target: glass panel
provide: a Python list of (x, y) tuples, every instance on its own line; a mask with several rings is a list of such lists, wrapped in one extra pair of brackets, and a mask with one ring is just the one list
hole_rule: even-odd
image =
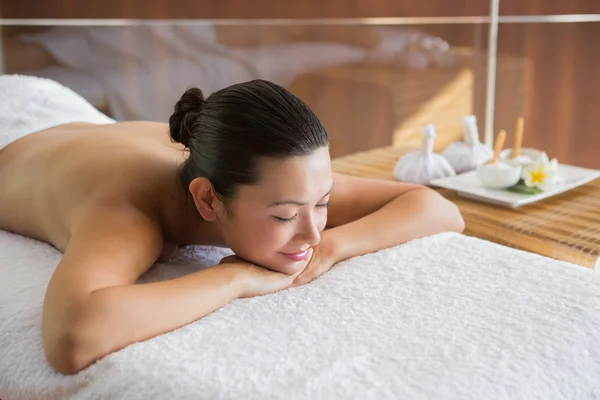
[[(332, 157), (383, 146), (419, 145), (421, 138), (421, 127), (433, 122), (437, 129), (436, 149), (441, 150), (449, 143), (462, 137), (463, 115), (475, 113), (480, 120), (479, 126), (482, 138), (485, 94), (485, 48), (486, 24), (452, 23), (451, 17), (446, 24), (402, 26), (373, 26), (354, 24), (319, 24), (259, 25), (250, 23), (233, 25), (172, 22), (125, 26), (64, 26), (42, 27), (6, 26), (3, 32), (4, 72), (28, 74), (52, 78), (72, 88), (100, 109), (117, 120), (146, 120), (167, 121), (176, 101), (187, 87), (198, 86), (207, 95), (231, 84), (258, 78), (270, 80), (282, 85), (308, 104), (322, 121), (330, 136)], [(517, 54), (506, 54), (499, 58), (498, 77), (520, 89), (524, 88), (526, 60)], [(517, 102), (525, 100), (507, 86), (498, 90), (498, 96), (509, 92)]]
[[(581, 22), (563, 23), (538, 22), (534, 23), (501, 23), (499, 27), (498, 44), (499, 70), (502, 58), (513, 60), (510, 68), (521, 70), (513, 76), (498, 76), (495, 110), (495, 130), (506, 129), (508, 134), (506, 145), (513, 146), (512, 135), (518, 115), (525, 118), (523, 146), (543, 149), (552, 157), (556, 157), (559, 162), (593, 168), (600, 168), (600, 135), (597, 130), (600, 125), (600, 113), (597, 108), (600, 103), (600, 75), (597, 70), (600, 65), (600, 54), (597, 42), (600, 38), (600, 22)], [(589, 19), (594, 16), (580, 16)]]

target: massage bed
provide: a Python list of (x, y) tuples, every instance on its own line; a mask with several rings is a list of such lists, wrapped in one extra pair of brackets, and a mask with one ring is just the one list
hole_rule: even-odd
[[(44, 358), (41, 334), (41, 314), (46, 287), (62, 253), (45, 243), (0, 230), (0, 400), (46, 399), (344, 399), (592, 399), (600, 397), (600, 274), (590, 269), (459, 234), (441, 233), (339, 263), (310, 284), (259, 297), (234, 300), (211, 314), (188, 325), (107, 355), (77, 374), (66, 376), (53, 371)], [(102, 123), (114, 123), (71, 90), (49, 80), (27, 77), (0, 77), (0, 148), (30, 132), (76, 119)], [(230, 249), (188, 245), (168, 264), (156, 264), (140, 278), (140, 283), (171, 279), (215, 264), (231, 253)]]
[[(41, 337), (41, 314), (45, 288), (61, 254), (47, 244), (0, 230), (0, 398), (4, 400), (23, 399), (383, 399), (501, 399), (591, 399), (600, 397), (600, 279), (596, 271), (455, 233), (438, 234), (339, 263), (332, 270), (309, 284), (260, 297), (235, 300), (204, 318), (179, 329), (127, 347), (101, 359), (76, 375), (67, 376), (54, 372), (44, 359)], [(158, 264), (141, 277), (140, 282), (170, 279), (212, 265), (231, 252), (226, 249), (192, 246), (184, 248), (169, 264)]]

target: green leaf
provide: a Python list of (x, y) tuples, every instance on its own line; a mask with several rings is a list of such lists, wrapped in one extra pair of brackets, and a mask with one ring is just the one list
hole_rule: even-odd
[(531, 195), (538, 194), (543, 192), (543, 190), (537, 187), (528, 187), (525, 183), (523, 179), (521, 179), (518, 183), (508, 188), (508, 190), (514, 192), (522, 194)]

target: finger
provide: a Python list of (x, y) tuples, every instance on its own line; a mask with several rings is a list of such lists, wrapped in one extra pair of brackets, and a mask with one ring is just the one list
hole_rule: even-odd
[(295, 280), (293, 280), (290, 286), (291, 287), (296, 287), (300, 285), (301, 285), (300, 281), (297, 277)]
[(293, 275), (290, 276), (290, 278), (292, 278), (290, 282), (293, 284), (303, 275), (305, 271), (304, 270), (300, 270), (302, 271), (299, 271)]
[(314, 268), (311, 264), (314, 254), (314, 249), (310, 248), (306, 258), (307, 262), (303, 268), (295, 274), (296, 276), (294, 280), (293, 286), (297, 286), (301, 284), (307, 280), (307, 277), (314, 276)]
[(296, 275), (295, 280), (304, 279), (302, 278), (312, 274), (314, 269), (312, 265), (309, 264), (295, 274)]
[(310, 262), (312, 259), (313, 252), (312, 247), (310, 250), (309, 248), (309, 253), (307, 254), (306, 261), (302, 267), (297, 271), (292, 274), (289, 275), (290, 277), (297, 278), (298, 276), (303, 274), (307, 272), (310, 268)]
[(299, 286), (303, 285), (312, 281), (316, 275), (314, 271), (308, 271), (308, 273), (304, 273), (295, 279), (293, 285), (295, 286)]
[(311, 282), (326, 272), (327, 270), (323, 268), (319, 269), (314, 268), (306, 271), (301, 275), (294, 281), (294, 285), (298, 285), (297, 286), (306, 284)]
[(310, 277), (303, 277), (305, 278), (295, 280), (293, 284), (292, 283), (292, 287), (295, 287), (304, 285), (312, 281), (313, 279)]
[(300, 280), (295, 280), (291, 283), (290, 287), (297, 287), (302, 285), (302, 282), (298, 281)]
[(304, 268), (302, 269), (304, 270), (310, 265), (313, 259), (314, 253), (314, 248), (309, 248), (308, 253), (306, 257), (306, 263)]
[(305, 272), (307, 271), (305, 271), (295, 277), (292, 282), (291, 285), (291, 287), (295, 287), (300, 285), (302, 283), (300, 283), (305, 275)]
[(313, 268), (309, 268), (311, 267), (304, 269), (301, 274), (298, 275), (295, 280), (299, 281), (303, 280), (314, 273)]

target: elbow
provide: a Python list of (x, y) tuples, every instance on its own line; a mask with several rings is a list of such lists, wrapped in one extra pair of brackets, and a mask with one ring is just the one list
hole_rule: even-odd
[(83, 355), (78, 344), (80, 340), (77, 335), (71, 332), (66, 332), (61, 334), (54, 340), (47, 345), (45, 347), (46, 358), (50, 366), (57, 372), (67, 375), (72, 375), (77, 373), (84, 369), (89, 364)]
[(440, 232), (450, 232), (463, 233), (465, 229), (465, 222), (458, 206), (454, 203), (448, 200), (437, 192), (431, 189), (426, 189), (428, 196), (431, 201), (427, 202), (430, 215), (435, 215), (438, 223), (437, 225)]
[(465, 229), (465, 222), (458, 206), (452, 202), (444, 198), (443, 199), (444, 203), (445, 201), (444, 214), (442, 218), (445, 223), (446, 229), (447, 231), (459, 233), (463, 233)]
[(94, 342), (93, 338), (87, 337), (83, 334), (81, 330), (71, 329), (66, 329), (54, 338), (44, 342), (44, 347), (46, 358), (50, 366), (57, 372), (67, 375), (71, 375), (76, 374), (84, 369), (101, 357), (95, 355), (99, 354), (91, 344)]
[(456, 205), (453, 204), (454, 208), (455, 208), (454, 215), (452, 218), (452, 226), (451, 231), (453, 231), (459, 233), (463, 233), (465, 229), (465, 222), (461, 213), (459, 209)]

